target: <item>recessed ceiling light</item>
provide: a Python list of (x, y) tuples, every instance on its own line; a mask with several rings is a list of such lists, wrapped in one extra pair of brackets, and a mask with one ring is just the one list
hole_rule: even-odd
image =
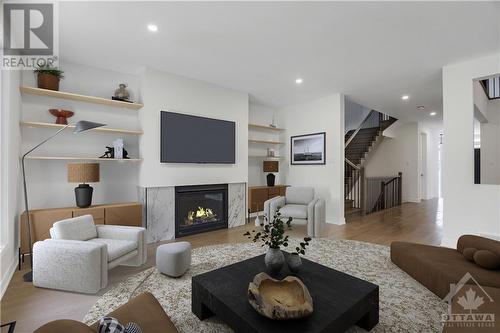
[(402, 100), (408, 100), (409, 99), (409, 95), (404, 95), (400, 98), (402, 98)]
[(148, 28), (149, 31), (153, 32), (157, 32), (158, 30), (158, 29), (157, 25), (153, 24), (148, 24), (147, 28)]
[(303, 79), (301, 78), (297, 78), (295, 81), (295, 83), (299, 85), (303, 83)]
[(434, 112), (430, 112), (431, 117), (432, 116), (434, 116), (438, 113)]

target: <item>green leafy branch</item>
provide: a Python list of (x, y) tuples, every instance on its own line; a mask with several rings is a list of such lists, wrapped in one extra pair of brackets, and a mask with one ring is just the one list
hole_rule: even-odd
[[(260, 224), (263, 230), (259, 231), (254, 230), (245, 232), (243, 235), (246, 236), (254, 242), (262, 241), (262, 246), (268, 246), (274, 249), (279, 249), (281, 246), (286, 247), (288, 246), (289, 236), (285, 234), (285, 230), (290, 230), (292, 218), (290, 217), (285, 223), (281, 217), (281, 213), (280, 214), (279, 209), (275, 214), (272, 221), (268, 224), (262, 223)], [(267, 220), (267, 217), (264, 218)]]

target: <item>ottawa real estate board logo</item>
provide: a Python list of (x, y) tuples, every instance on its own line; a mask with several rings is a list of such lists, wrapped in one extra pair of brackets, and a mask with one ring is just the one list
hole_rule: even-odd
[(52, 67), (57, 65), (58, 48), (57, 19), (57, 2), (12, 2), (2, 1), (3, 23), (1, 69), (31, 69), (48, 66)]
[(457, 284), (451, 284), (450, 292), (443, 300), (448, 303), (448, 312), (442, 315), (442, 321), (445, 327), (464, 328), (474, 328), (477, 333), (497, 332), (495, 325), (495, 307), (494, 300), (487, 292), (473, 277), (470, 273), (466, 273)]

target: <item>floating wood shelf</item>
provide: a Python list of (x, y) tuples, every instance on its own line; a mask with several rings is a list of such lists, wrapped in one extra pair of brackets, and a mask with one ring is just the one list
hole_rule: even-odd
[(78, 160), (97, 161), (128, 162), (139, 162), (143, 160), (141, 159), (132, 159), (134, 158), (126, 159), (105, 158), (91, 157), (80, 157), (64, 156), (66, 157), (60, 156), (27, 156), (26, 159), (48, 160)]
[(285, 157), (281, 156), (274, 156), (270, 157), (272, 156), (258, 155), (250, 155), (247, 157), (251, 158), (255, 158), (270, 159), (282, 159)]
[(276, 131), (282, 131), (285, 129), (273, 127), (269, 126), (253, 124), (249, 124), (248, 127), (254, 129), (262, 129)]
[(104, 105), (119, 107), (137, 110), (143, 107), (143, 104), (137, 103), (131, 103), (109, 99), (99, 97), (89, 96), (78, 94), (44, 89), (25, 86), (20, 86), (20, 91), (24, 93), (36, 95), (53, 97), (58, 98), (85, 102)]
[[(92, 129), (92, 131), (111, 133), (116, 133), (134, 135), (142, 135), (144, 131), (140, 130), (134, 130), (120, 129), (103, 127)], [(22, 121), (21, 124), (23, 126), (39, 128), (51, 128), (58, 129), (64, 127), (65, 125), (56, 124), (50, 123), (38, 122)], [(76, 127), (73, 125), (71, 125), (66, 128), (69, 129), (73, 129)]]
[(249, 143), (262, 144), (276, 144), (276, 145), (280, 144), (284, 144), (283, 142), (275, 141), (258, 140), (249, 140)]

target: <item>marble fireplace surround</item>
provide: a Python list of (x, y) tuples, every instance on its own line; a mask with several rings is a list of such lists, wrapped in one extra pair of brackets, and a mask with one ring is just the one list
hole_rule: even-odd
[[(146, 229), (147, 244), (162, 241), (175, 239), (175, 186), (166, 186), (164, 187), (139, 187), (139, 200), (143, 205), (143, 225)], [(228, 228), (244, 225), (246, 217), (246, 183), (228, 183)], [(198, 184), (186, 184), (189, 185), (200, 185)]]

